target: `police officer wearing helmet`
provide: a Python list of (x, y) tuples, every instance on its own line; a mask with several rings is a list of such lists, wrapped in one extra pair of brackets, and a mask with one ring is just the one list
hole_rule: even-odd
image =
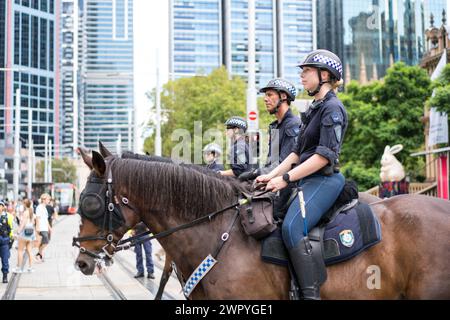
[(245, 133), (248, 127), (247, 125), (247, 121), (240, 117), (234, 116), (225, 121), (226, 130), (226, 134), (228, 138), (232, 140), (233, 145), (230, 152), (229, 157), (230, 165), (231, 169), (219, 171), (220, 175), (237, 177), (243, 173), (251, 169), (249, 162), (249, 148), (245, 138)]
[(2, 261), (3, 284), (8, 282), (7, 276), (9, 272), (9, 266), (10, 250), (13, 240), (13, 216), (6, 211), (6, 206), (4, 202), (0, 200), (0, 257)]
[[(276, 192), (287, 187), (289, 183), (293, 182), (303, 189), (306, 211), (306, 223), (308, 231), (312, 229), (332, 206), (342, 190), (346, 179), (338, 170), (338, 160), (344, 135), (348, 122), (346, 110), (334, 91), (338, 86), (342, 76), (342, 64), (339, 58), (332, 52), (325, 50), (315, 50), (309, 54), (299, 67), (302, 68), (301, 81), (310, 96), (314, 96), (314, 100), (307, 113), (302, 115), (302, 124), (297, 142), (289, 156), (277, 167), (268, 174), (257, 178), (257, 182), (267, 182), (266, 189)], [(305, 299), (320, 299), (320, 286), (326, 279), (326, 273), (323, 259), (315, 260), (309, 249), (309, 239), (304, 233), (304, 220), (301, 214), (298, 196), (290, 205), (282, 227), (283, 239), (288, 250), (302, 294)], [(292, 164), (297, 165), (292, 169)]]
[(203, 152), (205, 161), (207, 164), (207, 168), (216, 172), (218, 172), (224, 170), (224, 168), (222, 164), (217, 163), (218, 159), (221, 155), (222, 154), (222, 150), (218, 144), (214, 143), (210, 143), (204, 147)]

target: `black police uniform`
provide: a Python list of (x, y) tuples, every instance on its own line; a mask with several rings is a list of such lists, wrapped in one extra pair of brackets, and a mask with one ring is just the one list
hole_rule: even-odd
[(213, 161), (213, 162), (207, 165), (206, 168), (211, 170), (215, 172), (223, 171), (224, 170), (224, 166), (221, 164), (219, 164), (215, 161)]
[(292, 151), (300, 156), (300, 163), (304, 162), (316, 153), (329, 160), (328, 165), (322, 169), (321, 174), (330, 175), (337, 171), (339, 163), (339, 157), (342, 140), (348, 124), (348, 117), (345, 109), (336, 95), (331, 89), (321, 101), (315, 101), (308, 110), (306, 114), (302, 114), (302, 123), (298, 140)]
[(231, 151), (230, 158), (230, 166), (233, 173), (236, 177), (245, 172), (251, 169), (249, 158), (249, 148), (247, 143), (244, 137), (239, 137), (234, 143)]
[[(299, 117), (295, 116), (289, 108), (281, 121), (282, 122), (274, 121), (269, 126), (269, 135), (270, 139), (269, 144), (269, 148), (266, 165), (262, 168), (262, 172), (265, 174), (271, 171), (287, 158), (292, 151), (292, 149), (296, 144), (300, 129), (301, 122)], [(279, 151), (276, 155), (274, 151)]]

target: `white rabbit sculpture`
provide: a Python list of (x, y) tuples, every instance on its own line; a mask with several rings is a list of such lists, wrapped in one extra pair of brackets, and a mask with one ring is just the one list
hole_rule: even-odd
[(403, 146), (401, 144), (393, 146), (392, 149), (389, 145), (385, 147), (384, 153), (381, 160), (381, 165), (382, 165), (381, 169), (380, 178), (382, 182), (389, 181), (400, 181), (405, 178), (405, 173), (402, 164), (398, 161), (394, 155), (402, 150)]

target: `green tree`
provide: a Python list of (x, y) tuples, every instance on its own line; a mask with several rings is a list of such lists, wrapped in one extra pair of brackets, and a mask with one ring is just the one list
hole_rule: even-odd
[(429, 77), (424, 70), (416, 66), (408, 66), (400, 62), (391, 67), (382, 81), (376, 81), (362, 87), (354, 82), (348, 85), (345, 92), (339, 95), (348, 112), (349, 118), (349, 125), (343, 146), (341, 160), (343, 164), (343, 171), (346, 176), (355, 180), (359, 183), (363, 190), (379, 184), (380, 160), (386, 145), (402, 144), (405, 149), (396, 156), (405, 167), (405, 171), (413, 178), (419, 178), (417, 170), (423, 166), (423, 159), (408, 156), (413, 152), (422, 148), (424, 141), (423, 125), (420, 120), (423, 115), (423, 105), (431, 94)]
[(443, 70), (440, 76), (433, 82), (432, 86), (435, 91), (434, 97), (430, 98), (429, 105), (437, 108), (438, 111), (445, 112), (450, 115), (450, 64), (447, 64)]
[[(57, 183), (74, 183), (77, 178), (77, 169), (70, 159), (65, 158), (61, 159), (52, 159), (52, 182)], [(44, 182), (44, 167), (45, 169), (44, 161), (41, 161), (36, 164), (36, 180)]]

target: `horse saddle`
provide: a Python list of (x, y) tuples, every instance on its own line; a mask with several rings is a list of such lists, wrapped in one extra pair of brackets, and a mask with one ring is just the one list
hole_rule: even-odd
[[(326, 219), (320, 222), (318, 226), (311, 230), (309, 234), (309, 238), (313, 249), (313, 254), (322, 256), (327, 266), (348, 260), (381, 241), (381, 228), (378, 219), (369, 206), (354, 199), (353, 201), (325, 215)], [(280, 228), (279, 227), (267, 237), (262, 240), (261, 256), (263, 261), (286, 266), (288, 265), (288, 254), (283, 241)]]

